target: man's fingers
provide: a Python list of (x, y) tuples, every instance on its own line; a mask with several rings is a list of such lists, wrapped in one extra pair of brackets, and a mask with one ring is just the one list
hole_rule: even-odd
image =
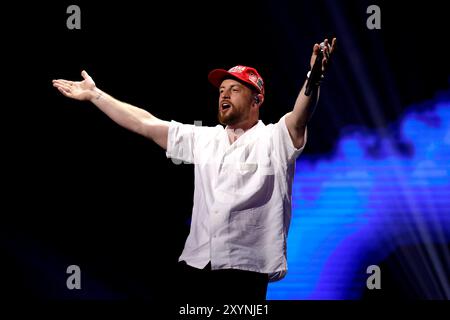
[(328, 44), (327, 46), (326, 44), (323, 50), (323, 54), (325, 58), (326, 57), (328, 59), (330, 55), (330, 52)]
[(336, 40), (337, 42), (336, 38), (333, 38), (330, 50), (330, 54), (331, 52), (332, 54), (335, 49), (336, 45)]
[(315, 61), (320, 50), (320, 45), (316, 43), (315, 45), (314, 43), (313, 50), (310, 63), (311, 65), (311, 69)]
[(68, 90), (62, 87), (56, 87), (60, 92), (64, 93), (68, 92)]
[(311, 60), (311, 68), (321, 49), (323, 52), (323, 57), (321, 62), (322, 64), (322, 72), (325, 72), (330, 62), (329, 60), (332, 53), (335, 48), (336, 42), (336, 38), (333, 38), (330, 45), (328, 38), (325, 38), (323, 42), (320, 45), (316, 43), (313, 48), (313, 54)]
[(54, 85), (53, 83), (53, 86), (60, 90), (60, 89), (65, 91), (67, 92), (71, 92), (71, 90), (70, 86), (63, 84), (59, 84), (55, 83)]
[(81, 75), (83, 78), (84, 79), (86, 80), (90, 78), (90, 77), (86, 71), (84, 70), (82, 70)]
[(61, 82), (55, 82), (54, 81), (53, 86), (58, 87), (63, 87), (68, 89), (71, 88), (71, 85), (67, 83)]
[(70, 91), (67, 90), (62, 87), (57, 87), (57, 88), (63, 95), (67, 97), (71, 97), (71, 95)]
[(315, 45), (314, 43), (313, 50), (313, 54), (316, 55), (318, 54), (320, 49), (320, 45), (316, 43)]
[(322, 72), (325, 72), (328, 62), (328, 59), (324, 57), (322, 61)]
[[(336, 38), (333, 38), (331, 44), (330, 44), (328, 39), (326, 37), (323, 42), (324, 46), (324, 50), (327, 50), (327, 54), (329, 55), (334, 51), (336, 44)], [(315, 43), (313, 49), (313, 54), (318, 54), (318, 53), (320, 49), (321, 48), (319, 44)]]
[(65, 83), (69, 84), (71, 81), (66, 80), (62, 79), (55, 79), (57, 80), (53, 80), (53, 82), (61, 83)]
[(73, 85), (73, 83), (74, 82), (61, 79), (57, 79), (59, 80), (53, 80), (53, 83), (60, 84), (64, 85), (69, 86)]

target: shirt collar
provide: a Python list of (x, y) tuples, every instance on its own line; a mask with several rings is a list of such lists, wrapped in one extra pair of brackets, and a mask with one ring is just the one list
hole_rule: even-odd
[(228, 144), (231, 146), (242, 143), (243, 142), (254, 136), (254, 133), (258, 131), (261, 128), (265, 126), (262, 120), (258, 120), (258, 122), (252, 127), (246, 131), (232, 144), (229, 143), (229, 139), (227, 130), (228, 128), (228, 124), (224, 129), (224, 135)]

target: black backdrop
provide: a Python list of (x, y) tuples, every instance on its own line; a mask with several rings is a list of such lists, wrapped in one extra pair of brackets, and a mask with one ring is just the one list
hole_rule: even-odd
[[(79, 80), (81, 69), (86, 69), (100, 88), (118, 98), (143, 108), (163, 119), (191, 123), (199, 119), (206, 125), (215, 125), (217, 92), (207, 83), (207, 72), (214, 68), (229, 68), (238, 64), (254, 65), (266, 80), (267, 95), (262, 114), (264, 123), (275, 122), (292, 107), (307, 72), (312, 45), (326, 37), (336, 36), (340, 42), (322, 92), (321, 102), (310, 126), (307, 154), (325, 154), (331, 152), (341, 127), (354, 124), (374, 127), (378, 125), (371, 112), (355, 71), (363, 64), (365, 77), (371, 81), (385, 125), (396, 119), (409, 104), (429, 98), (437, 91), (448, 87), (449, 67), (445, 44), (448, 31), (442, 1), (427, 1), (426, 5), (405, 1), (267, 1), (253, 2), (159, 2), (125, 1), (116, 3), (87, 1), (44, 3), (39, 2), (10, 4), (3, 7), (2, 34), (2, 203), (0, 247), (2, 257), (3, 293), (11, 299), (46, 298), (129, 298), (153, 301), (171, 286), (171, 272), (182, 249), (188, 232), (193, 190), (193, 171), (191, 165), (174, 165), (158, 146), (117, 126), (91, 104), (65, 99), (50, 84), (56, 78)], [(65, 288), (66, 266), (73, 264), (81, 266), (84, 291), (70, 291)], [(366, 29), (366, 7), (376, 3), (382, 8), (382, 30)], [(81, 7), (81, 30), (68, 30), (66, 9), (72, 3)]]

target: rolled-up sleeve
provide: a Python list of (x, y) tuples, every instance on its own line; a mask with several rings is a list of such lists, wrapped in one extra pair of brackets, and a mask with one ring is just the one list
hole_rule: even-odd
[(178, 122), (172, 120), (169, 125), (168, 137), (166, 155), (166, 157), (190, 163), (194, 163), (194, 154), (195, 132), (195, 125), (190, 125), (182, 124)]
[(295, 161), (298, 156), (302, 153), (306, 144), (307, 138), (307, 128), (305, 129), (304, 142), (303, 146), (300, 148), (295, 148), (291, 137), (288, 130), (285, 119), (286, 115), (284, 115), (274, 126), (273, 137), (272, 135), (273, 143), (273, 147), (276, 153), (278, 158), (282, 163), (289, 164)]

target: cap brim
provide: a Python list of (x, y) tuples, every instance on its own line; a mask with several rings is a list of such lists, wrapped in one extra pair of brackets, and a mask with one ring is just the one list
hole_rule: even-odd
[(222, 69), (215, 69), (211, 71), (208, 76), (208, 79), (212, 85), (218, 88), (219, 88), (222, 82), (225, 78), (230, 77), (234, 79), (239, 79), (233, 75), (226, 70)]
[(240, 82), (247, 84), (251, 87), (255, 89), (259, 92), (261, 92), (259, 88), (256, 85), (249, 81), (246, 81), (223, 69), (214, 69), (209, 73), (208, 78), (208, 79), (212, 85), (218, 88), (219, 88), (224, 79), (229, 78), (235, 79)]

